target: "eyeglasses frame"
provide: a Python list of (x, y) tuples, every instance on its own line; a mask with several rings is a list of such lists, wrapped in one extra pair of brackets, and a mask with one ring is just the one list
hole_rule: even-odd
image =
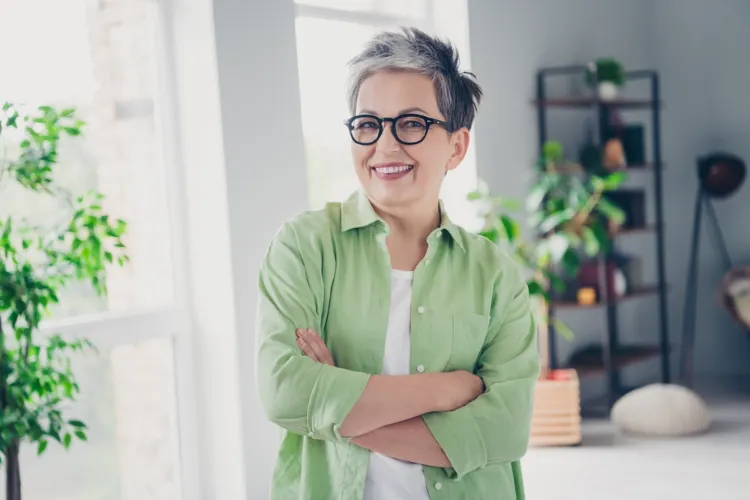
[[(422, 142), (427, 138), (431, 125), (437, 125), (443, 127), (448, 133), (452, 133), (454, 130), (447, 121), (440, 120), (416, 113), (406, 113), (393, 117), (385, 117), (381, 118), (375, 115), (369, 114), (361, 114), (353, 116), (344, 122), (349, 130), (352, 141), (359, 145), (368, 146), (376, 143), (381, 137), (385, 128), (384, 123), (391, 122), (391, 130), (392, 134), (397, 141), (404, 145), (415, 145)], [(400, 139), (396, 133), (395, 126), (398, 121), (407, 117), (414, 117), (424, 120), (426, 127), (424, 135), (418, 142), (407, 142)], [(378, 122), (379, 126), (379, 130), (378, 134), (372, 142), (360, 142), (355, 139), (353, 133), (353, 121), (362, 118), (371, 118)]]

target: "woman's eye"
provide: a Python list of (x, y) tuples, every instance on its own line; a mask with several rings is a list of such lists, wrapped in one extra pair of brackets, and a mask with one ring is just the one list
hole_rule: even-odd
[(414, 120), (410, 120), (406, 122), (406, 126), (409, 128), (422, 128), (424, 127), (424, 123), (420, 121)]
[(356, 125), (356, 129), (360, 129), (377, 128), (377, 124), (374, 122), (363, 122), (365, 123), (360, 123)]

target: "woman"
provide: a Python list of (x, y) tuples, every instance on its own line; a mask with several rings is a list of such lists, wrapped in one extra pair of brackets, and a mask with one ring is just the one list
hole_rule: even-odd
[(488, 240), (468, 232), (450, 221), (438, 196), (447, 171), (456, 169), (466, 154), (481, 89), (470, 75), (459, 71), (457, 53), (450, 45), (412, 28), (399, 33), (384, 33), (375, 37), (351, 63), (350, 119), (346, 122), (352, 141), (352, 158), (361, 189), (343, 203), (330, 203), (322, 210), (302, 214), (285, 223), (271, 243), (261, 268), (257, 336), (257, 371), (262, 405), (270, 420), (285, 429), (272, 482), (271, 499), (349, 500), (524, 499), (519, 460), (527, 450), (534, 384), (540, 370), (527, 288), (518, 268)]

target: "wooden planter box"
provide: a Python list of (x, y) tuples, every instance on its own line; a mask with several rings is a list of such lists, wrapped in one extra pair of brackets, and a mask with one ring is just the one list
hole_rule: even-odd
[(537, 381), (535, 392), (535, 401), (532, 419), (530, 445), (535, 446), (566, 446), (577, 445), (581, 443), (580, 387), (576, 370), (557, 370), (554, 379), (544, 378)]

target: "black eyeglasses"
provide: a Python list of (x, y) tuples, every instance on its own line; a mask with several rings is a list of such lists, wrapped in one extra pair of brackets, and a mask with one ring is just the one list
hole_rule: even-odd
[(380, 118), (376, 116), (367, 114), (357, 115), (349, 119), (345, 123), (350, 132), (351, 137), (354, 142), (361, 145), (371, 145), (378, 141), (382, 134), (385, 122), (391, 122), (391, 130), (397, 141), (406, 145), (414, 145), (424, 141), (431, 125), (439, 125), (450, 133), (452, 129), (447, 122), (422, 115), (409, 113), (392, 118)]

